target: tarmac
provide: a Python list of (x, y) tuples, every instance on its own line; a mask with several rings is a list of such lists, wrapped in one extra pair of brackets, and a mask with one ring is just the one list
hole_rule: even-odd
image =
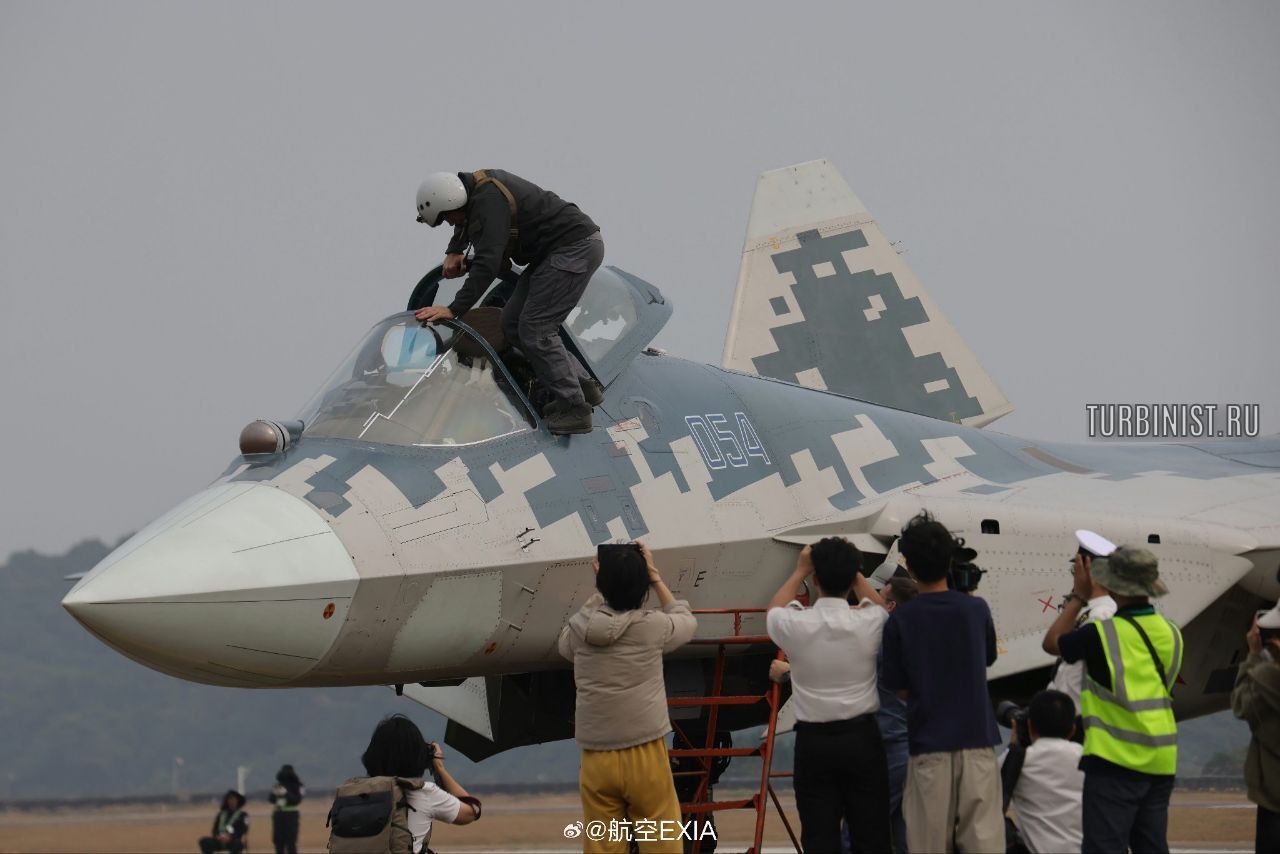
[[(197, 851), (196, 840), (209, 832), (216, 804), (173, 805), (40, 809), (11, 809), (0, 812), (0, 852), (103, 852), (156, 852)], [(485, 797), (485, 816), (479, 823), (461, 827), (438, 825), (432, 837), (432, 849), (442, 852), (581, 852), (581, 839), (566, 839), (565, 828), (582, 817), (576, 793), (532, 795), (496, 794)], [(1174, 851), (1189, 853), (1252, 851), (1255, 811), (1242, 792), (1177, 791), (1171, 808), (1170, 839)], [(323, 820), (329, 803), (327, 794), (303, 802), (300, 852), (324, 852), (328, 836)], [(718, 814), (719, 852), (742, 852), (748, 847), (754, 824), (754, 812), (738, 811)], [(265, 803), (250, 802), (250, 851), (270, 851), (270, 807)], [(766, 821), (765, 852), (794, 852), (776, 811), (771, 807)], [(780, 797), (793, 827), (798, 827), (792, 799), (787, 794)], [(733, 791), (717, 789), (717, 797), (734, 795)]]

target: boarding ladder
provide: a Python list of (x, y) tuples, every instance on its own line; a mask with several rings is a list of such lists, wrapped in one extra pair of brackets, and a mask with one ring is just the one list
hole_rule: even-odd
[[(692, 801), (680, 803), (686, 821), (700, 818), (711, 812), (739, 809), (754, 809), (756, 817), (753, 842), (746, 854), (760, 854), (769, 799), (772, 801), (797, 852), (801, 850), (799, 841), (788, 820), (772, 784), (772, 778), (791, 776), (790, 772), (773, 773), (771, 767), (780, 702), (780, 685), (771, 682), (765, 694), (723, 695), (724, 670), (729, 647), (768, 644), (773, 643), (767, 635), (744, 635), (742, 626), (744, 614), (764, 614), (766, 608), (693, 609), (696, 616), (733, 616), (733, 633), (728, 636), (692, 639), (691, 644), (717, 647), (710, 694), (702, 697), (668, 697), (668, 708), (707, 707), (706, 742), (695, 746), (684, 734), (678, 722), (672, 720), (676, 743), (670, 753), (673, 758), (696, 758), (702, 760), (698, 769), (674, 772), (678, 775), (695, 777), (699, 782)], [(716, 743), (717, 725), (720, 707), (732, 705), (744, 706), (767, 703), (768, 721), (764, 737), (757, 747), (718, 747)], [(717, 758), (760, 757), (762, 764), (758, 789), (750, 798), (720, 801), (710, 800), (712, 770)], [(701, 854), (702, 840), (695, 839), (690, 850), (694, 854)]]

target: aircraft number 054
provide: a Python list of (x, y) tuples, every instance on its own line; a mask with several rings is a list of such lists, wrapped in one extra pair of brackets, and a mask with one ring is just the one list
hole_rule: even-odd
[(717, 470), (748, 467), (754, 458), (761, 461), (766, 465), (771, 465), (771, 461), (750, 421), (744, 413), (737, 412), (729, 416), (717, 413), (684, 416), (687, 426), (709, 469)]

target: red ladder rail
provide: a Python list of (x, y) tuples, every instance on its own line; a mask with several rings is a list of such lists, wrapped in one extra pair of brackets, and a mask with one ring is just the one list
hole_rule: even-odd
[[(702, 766), (695, 770), (676, 772), (677, 776), (696, 776), (700, 778), (692, 801), (681, 804), (681, 809), (687, 820), (703, 817), (712, 812), (734, 809), (753, 809), (756, 815), (753, 842), (747, 854), (760, 854), (769, 800), (773, 802), (796, 851), (800, 852), (800, 845), (772, 786), (771, 778), (791, 775), (772, 772), (771, 767), (780, 701), (780, 686), (773, 682), (764, 694), (740, 695), (723, 695), (723, 682), (728, 647), (773, 643), (766, 635), (744, 635), (742, 631), (743, 615), (764, 613), (766, 609), (758, 607), (693, 609), (697, 616), (733, 615), (733, 635), (713, 638), (696, 638), (689, 643), (717, 647), (711, 690), (707, 696), (668, 698), (669, 708), (708, 707), (705, 746), (695, 747), (673, 720), (678, 742), (682, 739), (690, 748), (673, 747), (669, 754), (674, 758), (699, 758)], [(746, 706), (763, 702), (768, 705), (768, 720), (764, 739), (759, 746), (747, 748), (719, 748), (715, 746), (719, 709), (723, 706)], [(758, 790), (749, 798), (713, 802), (709, 797), (712, 769), (716, 758), (760, 756), (762, 765)], [(701, 854), (701, 839), (694, 839), (691, 848), (692, 854)]]

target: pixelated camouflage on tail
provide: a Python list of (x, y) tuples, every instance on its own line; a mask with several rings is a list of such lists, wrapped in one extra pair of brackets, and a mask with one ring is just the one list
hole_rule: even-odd
[(971, 426), (984, 426), (1013, 408), (874, 222), (873, 218), (830, 163), (821, 160), (761, 174), (755, 193), (723, 361), (724, 366)]

